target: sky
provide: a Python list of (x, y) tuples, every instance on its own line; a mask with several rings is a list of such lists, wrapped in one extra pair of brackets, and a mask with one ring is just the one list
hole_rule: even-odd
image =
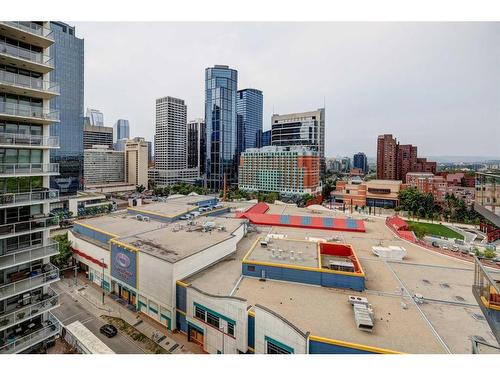
[(257, 88), (264, 92), (264, 130), (270, 129), (271, 115), (312, 110), (326, 106), (326, 156), (349, 155), (359, 151), (375, 157), (377, 134), (392, 133), (401, 143), (418, 145), (419, 156), (458, 155), (500, 157), (500, 23), (352, 23), (344, 22), (322, 23), (275, 23), (87, 22), (76, 22), (76, 35), (85, 39), (85, 106), (103, 110), (106, 126), (112, 126), (118, 118), (130, 120), (131, 135), (154, 140), (155, 98), (171, 96), (186, 100), (188, 119), (204, 117), (204, 68), (218, 64), (227, 65), (238, 70), (238, 88)]

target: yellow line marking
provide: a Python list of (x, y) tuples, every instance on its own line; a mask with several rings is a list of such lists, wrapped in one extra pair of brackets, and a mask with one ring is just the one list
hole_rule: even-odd
[(348, 342), (337, 340), (312, 335), (308, 338), (312, 341), (322, 342), (324, 343), (347, 347), (362, 350), (383, 354), (404, 354), (404, 353), (387, 349), (369, 346)]
[(75, 221), (74, 225), (79, 225), (95, 231), (108, 235), (113, 237), (117, 237), (117, 235), (94, 227), (90, 225), (82, 223), (83, 222)]
[(481, 300), (484, 306), (490, 309), (500, 311), (500, 306), (497, 306), (492, 304), (483, 296), (481, 296)]
[(176, 284), (184, 287), (188, 287), (191, 285), (189, 284), (179, 280), (178, 281), (177, 279)]

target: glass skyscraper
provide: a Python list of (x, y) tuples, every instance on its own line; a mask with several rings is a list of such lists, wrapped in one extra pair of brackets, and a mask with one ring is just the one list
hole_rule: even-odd
[(240, 154), (248, 148), (253, 148), (260, 147), (261, 141), (263, 122), (263, 96), (262, 91), (254, 89), (244, 89), (237, 92), (237, 153)]
[(206, 185), (210, 190), (217, 191), (223, 188), (224, 184), (224, 178), (226, 177), (228, 186), (237, 183), (237, 122), (236, 118), (237, 86), (237, 71), (225, 65), (215, 65), (214, 67), (206, 68), (205, 75), (205, 119), (207, 139), (206, 150)]
[(60, 175), (51, 177), (51, 187), (59, 190), (61, 195), (74, 195), (81, 186), (83, 177), (83, 133), (84, 121), (83, 117), (84, 111), (84, 40), (76, 37), (75, 28), (61, 22), (50, 22), (50, 28), (53, 32), (54, 43), (51, 47), (51, 56), (54, 60), (55, 68), (51, 75), (51, 79), (60, 85), (60, 95), (50, 101), (50, 109), (60, 111), (60, 122), (51, 126), (50, 132), (52, 136), (58, 136), (60, 140), (60, 148), (51, 150), (51, 163), (59, 163)]
[(128, 139), (130, 138), (130, 134), (129, 121), (124, 119), (119, 119), (114, 125), (114, 142), (116, 143), (118, 140), (123, 139)]

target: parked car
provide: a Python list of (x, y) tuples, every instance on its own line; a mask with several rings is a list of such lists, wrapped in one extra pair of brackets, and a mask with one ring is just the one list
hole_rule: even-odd
[(110, 324), (105, 324), (107, 325), (103, 325), (100, 329), (100, 332), (109, 338), (115, 337), (118, 332), (117, 328), (114, 326)]
[(188, 216), (187, 215), (183, 215), (178, 218), (181, 220), (187, 220), (188, 218)]
[(438, 248), (439, 246), (439, 244), (437, 242), (433, 241), (432, 244), (432, 246)]

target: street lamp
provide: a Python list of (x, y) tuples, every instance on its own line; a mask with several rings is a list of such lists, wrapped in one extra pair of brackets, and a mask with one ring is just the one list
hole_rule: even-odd
[(104, 262), (104, 258), (101, 258), (102, 266), (102, 277), (101, 281), (102, 295), (102, 305), (106, 304), (105, 303), (105, 298), (104, 281), (104, 268), (105, 264)]

